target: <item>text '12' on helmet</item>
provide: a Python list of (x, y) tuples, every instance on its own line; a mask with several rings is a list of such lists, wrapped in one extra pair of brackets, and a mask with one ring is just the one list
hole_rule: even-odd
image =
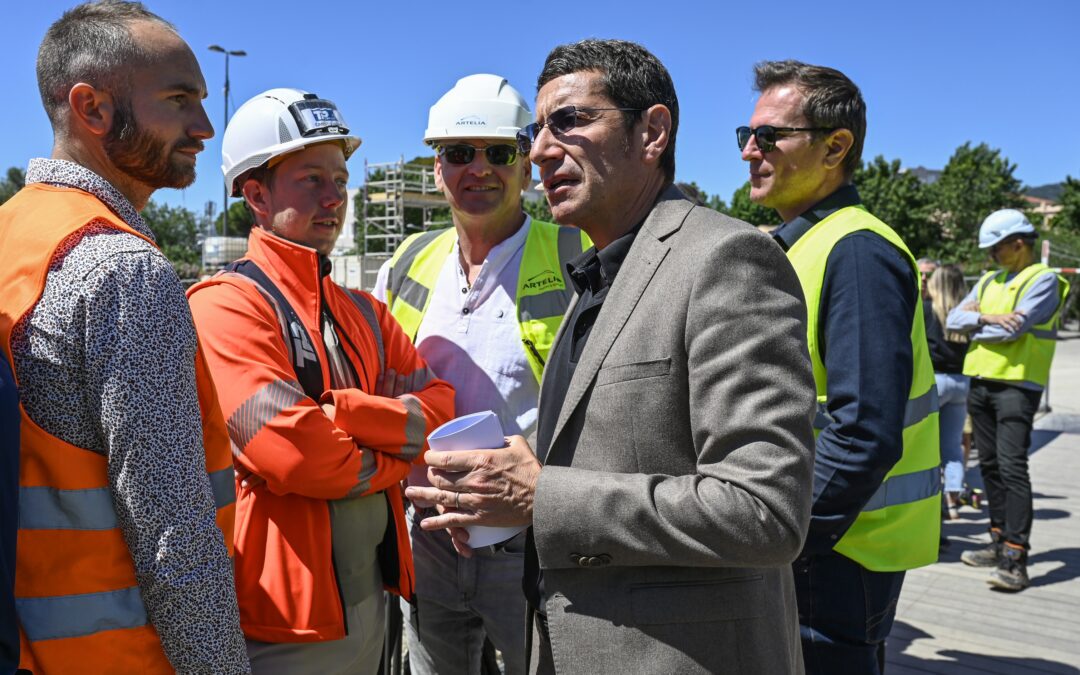
[(476, 74), (462, 78), (430, 108), (427, 128), (423, 141), (430, 145), (438, 145), (440, 141), (454, 139), (478, 139), (507, 140), (513, 143), (519, 130), (532, 122), (532, 114), (523, 97), (503, 77), (489, 74)]
[(1037, 235), (1036, 230), (1023, 213), (1014, 209), (1001, 209), (990, 214), (983, 222), (979, 231), (979, 241), (978, 245), (980, 249), (989, 248), (1011, 236), (1018, 235), (1034, 239)]
[(241, 178), (251, 170), (265, 165), (273, 159), (312, 144), (334, 141), (341, 142), (346, 160), (360, 146), (361, 138), (349, 134), (349, 128), (335, 104), (314, 94), (293, 88), (275, 88), (262, 93), (245, 102), (233, 115), (224, 133), (222, 145), (222, 168), (227, 187), (233, 197), (241, 196)]

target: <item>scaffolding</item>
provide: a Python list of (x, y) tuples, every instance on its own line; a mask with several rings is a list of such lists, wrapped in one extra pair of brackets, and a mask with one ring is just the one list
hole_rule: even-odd
[[(398, 162), (370, 164), (365, 160), (365, 172), (363, 210), (363, 254), (380, 253), (392, 253), (406, 236), (415, 232), (449, 226), (449, 220), (434, 220), (435, 210), (448, 207), (441, 190), (436, 187), (433, 167), (421, 164), (406, 164), (403, 157)], [(418, 210), (420, 214), (420, 223), (406, 221), (406, 209)]]

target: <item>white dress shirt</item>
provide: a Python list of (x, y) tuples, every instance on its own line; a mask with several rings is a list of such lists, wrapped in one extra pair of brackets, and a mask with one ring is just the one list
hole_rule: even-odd
[[(514, 234), (491, 249), (473, 285), (469, 287), (466, 274), (459, 262), (459, 250), (457, 241), (442, 266), (426, 313), (419, 327), (415, 342), (418, 350), (436, 376), (451, 383), (456, 390), (455, 416), (486, 410), (497, 413), (505, 435), (521, 434), (527, 437), (535, 431), (539, 386), (528, 363), (517, 320), (515, 297), (525, 242), (532, 220), (526, 215), (524, 225)], [(390, 261), (380, 268), (373, 294), (385, 302)]]

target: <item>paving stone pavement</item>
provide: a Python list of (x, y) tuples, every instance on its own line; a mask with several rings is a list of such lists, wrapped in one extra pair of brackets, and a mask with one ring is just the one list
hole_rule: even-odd
[[(1029, 567), (1032, 587), (1016, 595), (993, 591), (986, 582), (990, 569), (967, 567), (959, 561), (961, 552), (986, 545), (988, 521), (986, 510), (961, 509), (961, 520), (944, 523), (943, 531), (950, 541), (937, 564), (909, 572), (901, 596), (895, 625), (887, 645), (887, 675), (943, 674), (956, 675), (994, 674), (1009, 675), (1044, 674), (1080, 674), (1080, 446), (1080, 332), (1063, 332), (1055, 355), (1047, 400), (1051, 409), (1038, 415), (1032, 441), (1030, 467), (1034, 496), (1034, 520)], [(981, 483), (974, 458), (968, 466), (968, 482)]]

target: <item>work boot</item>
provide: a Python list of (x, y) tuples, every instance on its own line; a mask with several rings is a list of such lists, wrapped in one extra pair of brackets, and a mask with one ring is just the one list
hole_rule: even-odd
[(961, 561), (969, 566), (980, 567), (993, 567), (998, 565), (1002, 555), (1003, 542), (1000, 530), (995, 529), (991, 529), (991, 543), (987, 546), (981, 549), (965, 551), (961, 554)]
[(991, 573), (988, 583), (995, 588), (1011, 592), (1018, 592), (1023, 590), (1031, 584), (1026, 570), (1027, 552), (1021, 547), (1006, 543), (1003, 548), (1001, 558), (997, 568)]

